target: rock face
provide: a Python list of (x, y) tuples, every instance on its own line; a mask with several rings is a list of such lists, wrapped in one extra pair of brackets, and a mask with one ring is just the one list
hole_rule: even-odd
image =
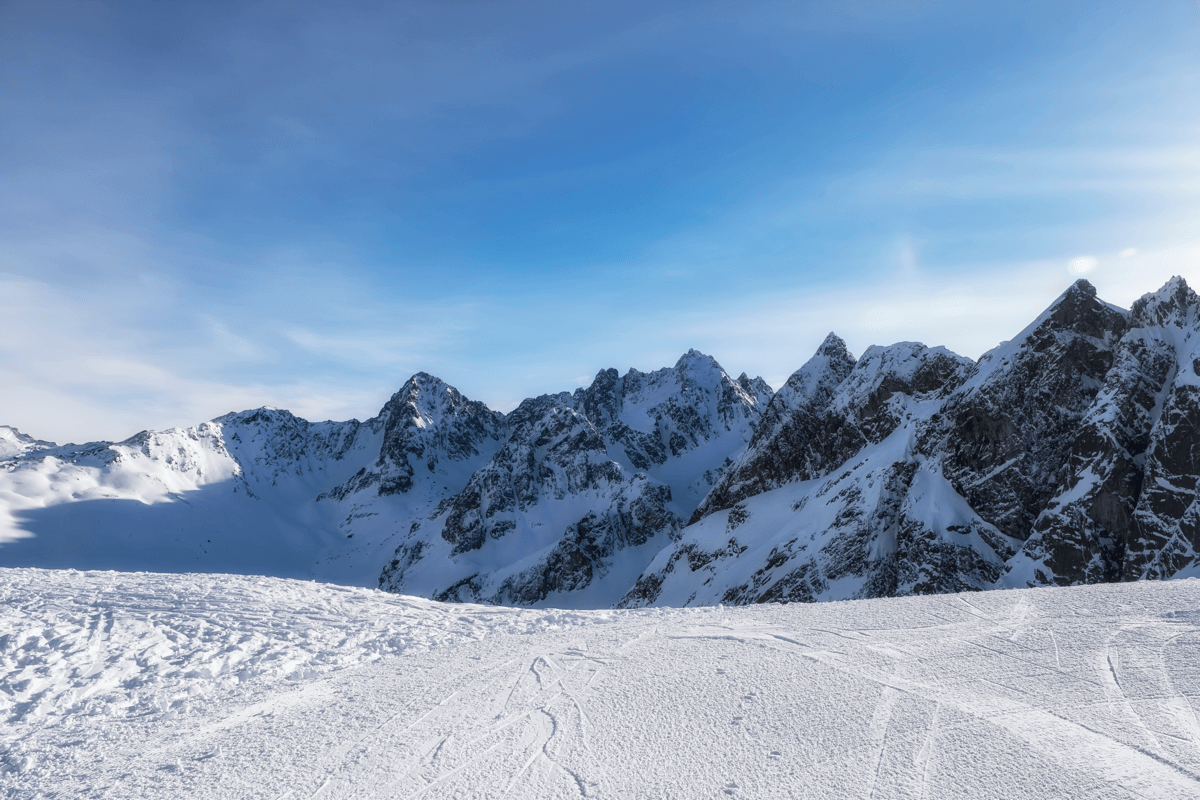
[(826, 421), (833, 418), (825, 413), (833, 403), (836, 390), (849, 376), (857, 363), (842, 340), (831, 332), (810, 360), (793, 374), (767, 405), (763, 417), (748, 447), (693, 513), (691, 522), (695, 522), (714, 511), (729, 507), (746, 498), (794, 481), (809, 479), (824, 473), (823, 465), (829, 460), (824, 453)]
[(416, 522), (380, 580), (383, 588), (451, 600), (513, 604), (577, 604), (587, 597), (608, 606), (626, 591), (655, 554), (678, 534), (689, 513), (723, 473), (732, 456), (744, 449), (771, 393), (762, 379), (730, 378), (712, 358), (692, 350), (672, 368), (649, 373), (603, 370), (586, 389), (528, 399), (507, 417), (508, 438), (459, 493), (443, 502), (429, 519)]
[(856, 363), (833, 335), (773, 398), (751, 443), (697, 509), (679, 540), (657, 557), (620, 604), (625, 606), (888, 596), (1011, 586), (1081, 583), (1171, 576), (1199, 567), (1196, 492), (1200, 463), (1198, 299), (1178, 277), (1125, 312), (1101, 301), (1085, 280), (1075, 284), (1018, 336), (973, 362), (908, 343), (869, 350)]
[(1101, 301), (1087, 281), (1077, 282), (1016, 337), (973, 361), (911, 341), (867, 349), (857, 360), (833, 333), (777, 393), (760, 379), (732, 378), (709, 356), (690, 350), (673, 367), (652, 372), (602, 370), (589, 387), (529, 399), (505, 416), (425, 373), (413, 375), (370, 421), (311, 423), (275, 408), (234, 413), (191, 428), (138, 434), (123, 442), (58, 446), (0, 426), (0, 553), (10, 565), (252, 572), (371, 585), (448, 601), (584, 607), (809, 601), (1200, 575), (1200, 298), (1178, 277), (1125, 311)]
[(1197, 483), (1196, 426), (1200, 419), (1196, 393), (1197, 378), (1194, 360), (1200, 302), (1194, 292), (1178, 277), (1154, 294), (1141, 298), (1131, 309), (1128, 328), (1117, 347), (1112, 367), (1070, 446), (1070, 454), (1059, 489), (1037, 519), (1032, 536), (1012, 569), (1029, 583), (1064, 585), (1130, 579), (1168, 577), (1195, 563), (1195, 495)]

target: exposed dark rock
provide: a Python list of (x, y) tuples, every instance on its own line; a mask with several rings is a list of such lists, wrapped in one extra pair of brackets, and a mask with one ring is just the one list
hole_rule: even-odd
[(924, 434), (921, 451), (939, 454), (944, 474), (981, 517), (1011, 537), (1027, 539), (1035, 521), (1066, 476), (1068, 453), (1083, 417), (1095, 399), (1113, 363), (1116, 347), (1127, 326), (1124, 314), (1096, 298), (1094, 287), (1081, 279), (1070, 288), (1040, 318), (1015, 340), (982, 356), (976, 374), (950, 398)]

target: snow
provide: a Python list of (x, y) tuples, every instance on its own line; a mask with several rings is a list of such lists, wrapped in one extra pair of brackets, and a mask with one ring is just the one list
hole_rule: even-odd
[(1200, 583), (1197, 579), (818, 604), (574, 612), (449, 605), (375, 591), (273, 578), (2, 569), (0, 586), (0, 793), (7, 797), (282, 798), (610, 797), (1180, 798), (1200, 796)]
[(11, 458), (29, 452), (54, 447), (54, 443), (36, 440), (13, 427), (5, 425), (0, 425), (0, 460)]
[[(470, 404), (438, 379), (418, 372), (376, 417), (366, 422), (308, 422), (284, 410), (264, 408), (229, 414), (190, 428), (140, 433), (123, 442), (56, 446), (0, 425), (0, 560), (7, 566), (265, 574), (365, 586), (378, 584), (380, 572), (415, 519), (422, 519), (444, 498), (457, 492), (500, 444), (486, 436), (490, 412), (485, 413), (475, 452), (449, 450), (443, 445), (462, 418), (478, 421), (455, 405)], [(408, 492), (382, 494), (379, 482), (403, 467), (386, 458), (389, 435), (405, 459), (415, 451), (421, 454)]]

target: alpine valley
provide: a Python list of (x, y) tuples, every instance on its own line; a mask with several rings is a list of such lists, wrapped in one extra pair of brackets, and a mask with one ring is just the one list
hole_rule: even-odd
[(528, 399), (508, 414), (497, 413), (425, 372), (412, 376), (371, 420), (312, 423), (270, 407), (230, 414), (191, 428), (140, 433), (122, 442), (58, 446), (0, 426), (0, 562), (3, 566), (256, 574), (365, 586), (445, 601), (574, 608), (740, 604), (918, 595), (1006, 587), (1083, 584), (1200, 575), (1200, 298), (1178, 277), (1126, 310), (1101, 301), (1086, 280), (1075, 283), (1025, 329), (975, 362), (938, 347), (909, 342), (869, 348), (856, 359), (833, 333), (777, 392), (760, 378), (732, 377), (709, 356), (690, 350), (673, 367), (651, 372), (603, 370), (587, 388)]

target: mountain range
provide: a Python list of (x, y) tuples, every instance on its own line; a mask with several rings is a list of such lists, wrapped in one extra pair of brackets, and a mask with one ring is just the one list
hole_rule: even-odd
[(58, 446), (0, 425), (0, 564), (11, 566), (261, 574), (370, 586), (439, 600), (528, 606), (593, 607), (809, 601), (1167, 578), (1200, 573), (1200, 508), (1200, 299), (1179, 277), (1125, 309), (1106, 303), (1081, 279), (1015, 337), (974, 360), (911, 341), (869, 348), (856, 359), (833, 333), (777, 392), (760, 378), (731, 377), (712, 357), (690, 350), (673, 367), (651, 372), (602, 370), (588, 388), (527, 399), (508, 414), (497, 413), (425, 372), (412, 376), (371, 420), (313, 423), (271, 407), (235, 413), (190, 428), (140, 433), (122, 442)]

